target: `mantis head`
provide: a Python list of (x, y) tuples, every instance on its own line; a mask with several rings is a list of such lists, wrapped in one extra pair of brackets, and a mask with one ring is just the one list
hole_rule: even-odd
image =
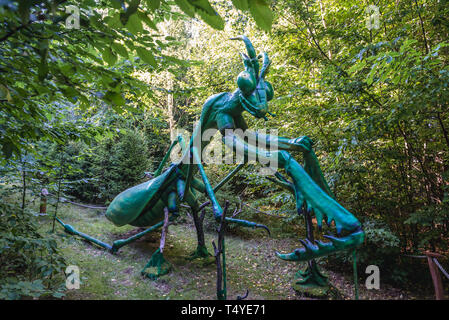
[[(240, 92), (239, 95), (241, 103), (244, 109), (257, 118), (263, 118), (267, 120), (266, 113), (272, 114), (268, 110), (268, 102), (274, 97), (274, 91), (272, 86), (269, 82), (265, 80), (265, 76), (268, 71), (269, 66), (271, 62), (268, 57), (268, 53), (264, 52), (256, 57), (256, 52), (250, 40), (245, 36), (240, 36), (230, 39), (232, 40), (242, 40), (245, 44), (248, 55), (242, 52), (241, 55), (245, 68), (237, 77), (237, 83)], [(263, 61), (262, 67), (260, 70), (259, 59)]]

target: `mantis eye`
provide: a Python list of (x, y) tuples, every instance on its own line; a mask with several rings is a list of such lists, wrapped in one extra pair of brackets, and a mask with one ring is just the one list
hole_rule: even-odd
[(237, 84), (239, 88), (245, 96), (249, 96), (256, 88), (257, 82), (256, 84), (256, 80), (254, 77), (251, 73), (246, 71), (243, 71), (238, 75), (237, 80)]

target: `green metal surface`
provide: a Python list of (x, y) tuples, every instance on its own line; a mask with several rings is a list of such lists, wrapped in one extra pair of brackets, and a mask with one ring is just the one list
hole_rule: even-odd
[(305, 270), (299, 270), (296, 275), (292, 287), (295, 291), (305, 296), (317, 298), (323, 298), (328, 296), (330, 288), (328, 277), (321, 272), (315, 262), (311, 261), (310, 262)]
[(161, 175), (151, 180), (128, 189), (116, 196), (108, 207), (106, 214), (107, 219), (114, 223), (117, 226), (121, 226), (129, 224), (136, 225), (133, 222), (143, 214), (150, 216), (149, 221), (158, 222), (163, 219), (163, 212), (154, 210), (150, 207), (148, 205), (155, 195), (174, 171), (174, 167), (171, 167)]
[[(241, 169), (244, 164), (239, 165), (213, 189), (203, 165), (200, 154), (210, 141), (201, 141), (202, 134), (209, 129), (218, 129), (222, 134), (224, 143), (234, 151), (245, 155), (244, 162), (248, 161), (249, 157), (268, 163), (277, 163), (279, 168), (285, 169), (291, 181), (278, 172), (270, 179), (293, 193), (295, 197), (298, 210), (305, 207), (307, 212), (314, 215), (320, 230), (324, 218), (327, 224), (335, 223), (338, 235), (345, 231), (345, 236), (325, 235), (330, 242), (315, 241), (313, 237), (313, 227), (310, 219), (306, 219), (307, 239), (301, 241), (303, 247), (286, 254), (276, 253), (279, 258), (289, 261), (307, 261), (339, 251), (357, 248), (363, 243), (365, 235), (357, 218), (337, 202), (325, 179), (313, 149), (313, 141), (306, 136), (301, 136), (293, 139), (260, 133), (249, 130), (242, 113), (247, 112), (257, 118), (268, 120), (267, 115), (271, 114), (268, 109), (268, 103), (273, 97), (273, 87), (265, 79), (271, 63), (267, 53), (263, 53), (258, 56), (249, 39), (243, 35), (232, 39), (243, 41), (248, 55), (242, 54), (244, 70), (237, 78), (237, 89), (232, 92), (225, 92), (213, 95), (205, 101), (198, 124), (194, 130), (190, 142), (186, 145), (181, 137), (177, 137), (171, 144), (169, 150), (156, 171), (153, 179), (123, 191), (112, 201), (107, 210), (106, 217), (117, 226), (130, 225), (150, 228), (128, 239), (118, 240), (111, 246), (77, 231), (71, 226), (60, 223), (67, 232), (81, 237), (114, 252), (119, 248), (162, 226), (165, 208), (176, 215), (180, 202), (186, 202), (194, 211), (198, 208), (197, 192), (206, 196), (211, 202), (213, 215), (217, 222), (222, 218), (223, 210), (214, 194)], [(150, 277), (169, 271), (164, 266), (166, 262), (161, 252), (155, 252), (146, 267), (155, 267), (159, 270)], [(173, 163), (164, 171), (165, 165), (169, 158), (171, 151), (178, 142), (181, 146), (183, 151), (182, 159), (177, 163)], [(269, 229), (265, 226), (251, 221), (226, 217), (227, 222), (234, 223), (244, 227)], [(310, 269), (302, 276), (310, 281), (320, 282), (319, 270), (316, 266)], [(299, 152), (303, 154), (304, 166), (300, 165), (289, 152)], [(248, 143), (235, 133), (234, 129), (242, 129), (249, 138)], [(206, 257), (205, 248), (198, 247), (196, 251), (199, 256)], [(249, 141), (261, 141), (266, 141), (264, 149)], [(278, 151), (267, 151), (273, 143), (277, 143)], [(201, 179), (194, 177), (198, 172)], [(262, 67), (258, 61), (262, 58)]]
[(88, 241), (108, 250), (111, 250), (112, 248), (110, 245), (90, 236), (84, 233), (78, 231), (72, 226), (63, 222), (58, 218), (54, 217), (59, 224), (63, 227), (65, 232), (72, 235), (78, 236)]
[(159, 248), (153, 253), (153, 254), (148, 262), (142, 270), (141, 273), (144, 276), (152, 280), (156, 280), (157, 279), (161, 276), (168, 274), (172, 267), (170, 263), (166, 260), (165, 259)]
[(116, 252), (122, 247), (133, 242), (147, 234), (162, 227), (163, 225), (163, 221), (162, 221), (139, 233), (126, 239), (121, 239), (114, 241), (111, 250), (114, 254)]
[(187, 259), (190, 260), (196, 259), (199, 258), (207, 258), (211, 256), (206, 247), (201, 245), (198, 245), (195, 251), (191, 253)]

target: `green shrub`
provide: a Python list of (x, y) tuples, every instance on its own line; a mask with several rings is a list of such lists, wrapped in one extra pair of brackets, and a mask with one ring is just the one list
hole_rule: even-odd
[(0, 209), (0, 299), (11, 299), (47, 297), (52, 296), (58, 298), (63, 297), (63, 286), (64, 282), (63, 271), (65, 264), (64, 260), (57, 246), (56, 239), (50, 234), (44, 235), (38, 232), (37, 226), (35, 221), (36, 217), (28, 210), (22, 210), (17, 206), (4, 201), (1, 197)]
[(99, 190), (99, 198), (107, 201), (112, 199), (118, 194), (126, 189), (135, 185), (142, 181), (144, 176), (144, 172), (148, 170), (148, 151), (146, 147), (146, 142), (144, 137), (136, 131), (127, 130), (119, 135), (116, 139), (104, 139), (96, 149), (94, 160), (94, 177)]
[(145, 137), (135, 130), (124, 130), (116, 136), (108, 136), (102, 137), (98, 144), (91, 148), (86, 145), (80, 144), (69, 145), (64, 151), (72, 155), (73, 165), (77, 167), (78, 173), (69, 176), (67, 180), (74, 181), (67, 188), (67, 193), (83, 201), (97, 203), (106, 203), (110, 201), (118, 194), (126, 189), (135, 185), (143, 181), (144, 172), (149, 170), (149, 160), (147, 144)]
[[(381, 276), (381, 283), (389, 283), (403, 288), (412, 286), (417, 287), (429, 282), (428, 271), (425, 266), (415, 259), (405, 258), (401, 251), (401, 245), (399, 237), (395, 235), (387, 225), (381, 221), (373, 220), (366, 220), (363, 224), (366, 235), (365, 243), (357, 250), (357, 259), (359, 275), (362, 279), (364, 276), (364, 271), (368, 265), (375, 265), (379, 267)], [(339, 252), (326, 258), (328, 265), (334, 269), (349, 273), (352, 272), (352, 252), (347, 251), (343, 252)]]
[[(363, 223), (364, 230), (366, 235), (365, 243), (357, 251), (357, 258), (359, 266), (364, 270), (364, 266), (371, 265), (375, 265), (379, 267), (383, 275), (390, 276), (392, 271), (399, 258), (400, 253), (399, 240), (397, 236), (391, 232), (391, 230), (386, 225), (378, 221), (370, 220)], [(348, 251), (340, 252), (329, 257), (328, 261), (332, 266), (346, 271), (352, 271), (352, 253)]]

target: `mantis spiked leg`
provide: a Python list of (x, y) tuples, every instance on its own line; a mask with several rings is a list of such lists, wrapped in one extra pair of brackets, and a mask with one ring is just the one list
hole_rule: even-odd
[(338, 251), (353, 248), (359, 246), (364, 240), (364, 234), (359, 221), (348, 211), (329, 195), (314, 181), (300, 164), (286, 151), (281, 151), (269, 152), (263, 149), (257, 148), (242, 141), (240, 137), (230, 134), (223, 138), (225, 144), (236, 152), (245, 155), (245, 159), (249, 157), (262, 159), (267, 163), (273, 164), (285, 169), (288, 174), (292, 179), (297, 201), (297, 207), (300, 208), (304, 201), (309, 209), (314, 211), (318, 226), (320, 229), (322, 224), (322, 219), (327, 218), (326, 222), (329, 226), (334, 220), (338, 235), (344, 230), (349, 233), (347, 236), (338, 238), (330, 235), (324, 236), (332, 242), (324, 243), (320, 241), (311, 242), (306, 240), (302, 241), (304, 248), (297, 249), (293, 252), (289, 254), (281, 254), (277, 253), (278, 257), (284, 260), (297, 261), (306, 261)]
[[(202, 165), (196, 147), (192, 147), (192, 151), (193, 157), (197, 163), (202, 179), (206, 189), (206, 192), (212, 204), (215, 220), (220, 221), (223, 211), (217, 200), (213, 189), (208, 179), (203, 166)], [(247, 220), (231, 218), (226, 217), (226, 221), (230, 222), (235, 223), (242, 226), (254, 228), (262, 228), (266, 230), (270, 234), (269, 228), (264, 225), (255, 223)]]

